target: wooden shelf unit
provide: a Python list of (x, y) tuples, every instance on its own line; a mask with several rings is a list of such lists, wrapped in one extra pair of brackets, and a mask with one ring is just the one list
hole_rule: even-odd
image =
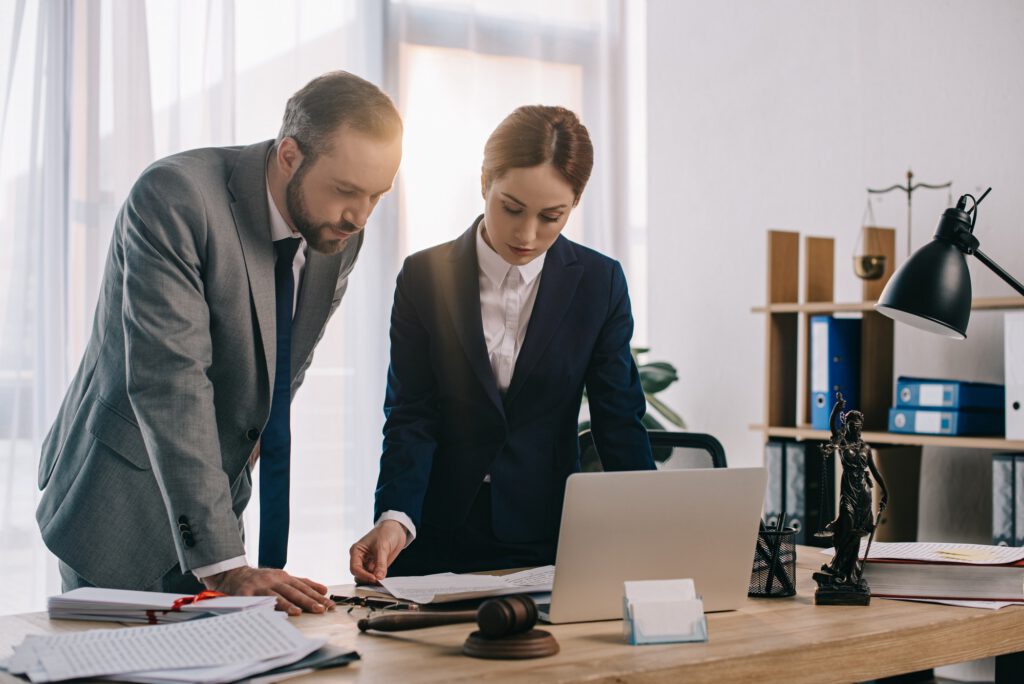
[(866, 431), (886, 430), (888, 408), (891, 404), (893, 372), (893, 321), (874, 311), (868, 304), (876, 301), (894, 268), (895, 230), (881, 228), (866, 228), (865, 244), (878, 244), (886, 258), (886, 271), (880, 280), (863, 282), (864, 302), (852, 304), (835, 304), (834, 299), (834, 239), (805, 236), (804, 295), (802, 303), (799, 298), (800, 234), (795, 232), (772, 230), (768, 232), (767, 302), (763, 310), (766, 314), (766, 339), (765, 426), (793, 428), (809, 423), (811, 411), (808, 384), (810, 365), (808, 346), (811, 314), (848, 310), (862, 313), (862, 356), (870, 361), (861, 364), (860, 410), (864, 413)]
[[(878, 541), (914, 541), (916, 537), (921, 458), (923, 447), (954, 447), (984, 450), (1024, 451), (1024, 440), (1007, 440), (1001, 437), (960, 437), (888, 432), (888, 412), (894, 397), (894, 322), (873, 309), (895, 267), (895, 229), (865, 228), (864, 244), (878, 245), (886, 258), (886, 270), (879, 280), (862, 282), (862, 302), (834, 302), (835, 263), (833, 238), (804, 237), (802, 251), (800, 233), (774, 230), (768, 231), (766, 305), (752, 308), (754, 312), (766, 315), (764, 421), (750, 428), (762, 433), (766, 442), (772, 438), (823, 443), (831, 437), (828, 430), (811, 429), (810, 354), (809, 343), (811, 317), (818, 314), (848, 313), (861, 314), (860, 406), (849, 406), (865, 413), (863, 439), (874, 448), (876, 464), (888, 483), (892, 498), (877, 535)], [(995, 297), (974, 299), (972, 307), (974, 311), (1024, 309), (1024, 298)], [(804, 292), (799, 297), (800, 254), (803, 250)]]
[[(800, 263), (800, 234), (795, 232), (768, 230), (767, 303), (751, 310), (766, 315), (766, 344), (765, 421), (750, 428), (763, 432), (766, 440), (771, 437), (817, 440), (829, 439), (828, 431), (810, 429), (810, 363), (809, 342), (810, 320), (813, 315), (835, 313), (862, 313), (860, 410), (865, 414), (865, 442), (881, 445), (939, 446), (1024, 451), (1024, 441), (992, 437), (957, 437), (888, 433), (888, 409), (892, 406), (894, 381), (893, 354), (894, 325), (892, 320), (874, 311), (874, 305), (895, 268), (895, 230), (887, 228), (866, 228), (865, 244), (878, 244), (886, 258), (886, 271), (879, 280), (862, 282), (863, 302), (834, 302), (834, 239), (804, 236), (804, 268), (805, 283), (803, 301), (798, 298)], [(1024, 309), (1024, 297), (989, 297), (973, 299), (972, 310), (991, 311)]]

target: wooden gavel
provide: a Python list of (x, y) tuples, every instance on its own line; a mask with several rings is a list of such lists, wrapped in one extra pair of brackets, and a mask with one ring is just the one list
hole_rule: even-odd
[(400, 631), (459, 623), (476, 622), (482, 635), (490, 640), (530, 631), (535, 625), (538, 617), (537, 606), (530, 597), (523, 595), (511, 595), (484, 601), (477, 610), (442, 612), (414, 611), (407, 613), (383, 613), (360, 619), (357, 624), (360, 631), (372, 630), (389, 632)]

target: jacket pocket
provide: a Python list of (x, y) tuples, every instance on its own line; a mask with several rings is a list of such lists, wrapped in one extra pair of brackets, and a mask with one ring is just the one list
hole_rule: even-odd
[(119, 413), (101, 399), (97, 399), (86, 422), (86, 429), (101, 442), (135, 467), (141, 470), (150, 470), (151, 466), (146, 447), (139, 428), (136, 424)]

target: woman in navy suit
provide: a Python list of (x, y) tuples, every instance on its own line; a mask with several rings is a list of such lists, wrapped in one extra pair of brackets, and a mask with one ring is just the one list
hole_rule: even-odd
[(587, 393), (595, 442), (605, 470), (654, 469), (649, 442), (641, 419), (647, 407), (629, 345), (634, 327), (625, 279), (620, 263), (559, 235), (581, 196), (592, 169), (593, 149), (586, 129), (572, 112), (560, 107), (526, 106), (512, 112), (486, 142), (481, 178), (484, 212), (458, 239), (409, 256), (398, 276), (391, 325), (391, 360), (387, 382), (383, 452), (376, 495), (374, 528), (350, 549), (351, 570), (357, 581), (374, 582), (386, 576), (468, 571), (552, 564), (554, 559), (566, 479), (579, 469), (577, 423), (584, 387)]

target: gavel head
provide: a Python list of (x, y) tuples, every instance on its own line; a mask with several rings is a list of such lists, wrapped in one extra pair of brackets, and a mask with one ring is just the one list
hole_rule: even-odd
[(477, 622), (481, 634), (490, 640), (528, 631), (534, 627), (538, 618), (537, 606), (530, 597), (523, 595), (511, 595), (498, 598), (490, 599), (481, 604), (477, 612)]

